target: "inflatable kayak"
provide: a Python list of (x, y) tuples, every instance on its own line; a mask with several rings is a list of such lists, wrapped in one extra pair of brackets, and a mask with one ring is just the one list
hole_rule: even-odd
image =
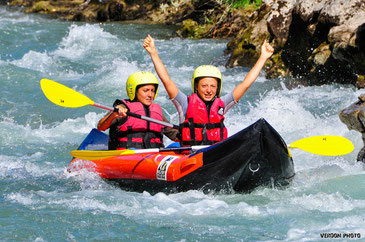
[[(288, 185), (294, 174), (294, 165), (286, 144), (273, 127), (263, 118), (253, 124), (225, 140), (214, 145), (194, 151), (186, 151), (186, 147), (161, 149), (159, 153), (146, 150), (139, 150), (121, 155), (91, 160), (85, 160), (73, 158), (68, 167), (68, 172), (75, 172), (85, 169), (94, 172), (107, 181), (117, 184), (124, 190), (140, 192), (147, 191), (151, 193), (162, 192), (170, 193), (191, 190), (201, 190), (205, 192), (222, 191), (248, 192), (259, 186), (279, 187)], [(107, 150), (108, 136), (104, 133), (93, 129), (80, 146), (78, 150)]]

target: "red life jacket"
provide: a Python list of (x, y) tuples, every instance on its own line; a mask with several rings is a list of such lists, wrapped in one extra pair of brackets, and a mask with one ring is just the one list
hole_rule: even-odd
[(224, 125), (224, 102), (219, 98), (215, 98), (211, 106), (210, 111), (208, 117), (208, 112), (207, 107), (203, 100), (194, 92), (192, 95), (188, 97), (188, 106), (185, 121), (180, 125), (181, 145), (187, 146), (194, 145), (209, 145), (218, 142), (227, 138), (227, 130)]
[[(114, 124), (110, 127), (109, 136), (109, 149), (115, 149), (136, 148), (140, 149), (147, 148), (158, 148), (163, 147), (163, 126), (155, 123), (132, 117), (128, 116), (118, 120), (118, 122)], [(153, 118), (158, 120), (163, 121), (163, 114), (160, 105), (153, 103), (149, 106), (145, 106), (140, 102), (131, 102), (128, 100), (121, 100), (121, 102), (128, 108), (130, 112)]]

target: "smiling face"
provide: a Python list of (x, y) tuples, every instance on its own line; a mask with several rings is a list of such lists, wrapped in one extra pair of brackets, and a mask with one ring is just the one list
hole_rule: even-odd
[(198, 82), (196, 89), (199, 96), (205, 101), (210, 101), (216, 96), (218, 87), (218, 82), (216, 78), (210, 77), (202, 77)]
[(155, 89), (155, 85), (151, 84), (145, 84), (147, 85), (143, 85), (137, 88), (136, 97), (138, 101), (147, 106), (150, 106), (152, 103), (153, 102), (156, 90)]

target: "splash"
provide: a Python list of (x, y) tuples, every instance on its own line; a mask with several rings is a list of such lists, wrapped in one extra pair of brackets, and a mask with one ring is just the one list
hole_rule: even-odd
[(72, 60), (79, 60), (85, 58), (91, 58), (90, 60), (91, 62), (96, 51), (98, 53), (100, 52), (107, 51), (116, 40), (117, 42), (117, 37), (109, 33), (104, 31), (99, 25), (94, 25), (86, 24), (80, 26), (74, 24), (70, 26), (68, 35), (63, 38), (58, 49), (53, 53), (59, 57), (63, 57)]
[(91, 129), (96, 127), (96, 123), (102, 116), (102, 114), (98, 114), (91, 112), (82, 117), (74, 119), (67, 119), (57, 124), (44, 126), (41, 122), (39, 128), (31, 128), (29, 124), (23, 125), (18, 124), (12, 119), (6, 118), (0, 122), (0, 144), (3, 146), (10, 146), (15, 143), (19, 143), (23, 145), (28, 144), (55, 144), (65, 142), (69, 142), (74, 143), (75, 139), (80, 140), (80, 135), (84, 135), (89, 133)]

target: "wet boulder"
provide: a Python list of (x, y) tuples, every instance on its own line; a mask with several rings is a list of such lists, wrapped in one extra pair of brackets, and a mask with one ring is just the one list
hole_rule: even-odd
[(340, 111), (339, 116), (340, 120), (347, 126), (349, 130), (355, 130), (361, 133), (364, 144), (364, 146), (360, 151), (358, 154), (357, 159), (359, 161), (365, 162), (365, 94), (363, 94), (359, 96), (358, 101), (352, 104), (344, 109)]

